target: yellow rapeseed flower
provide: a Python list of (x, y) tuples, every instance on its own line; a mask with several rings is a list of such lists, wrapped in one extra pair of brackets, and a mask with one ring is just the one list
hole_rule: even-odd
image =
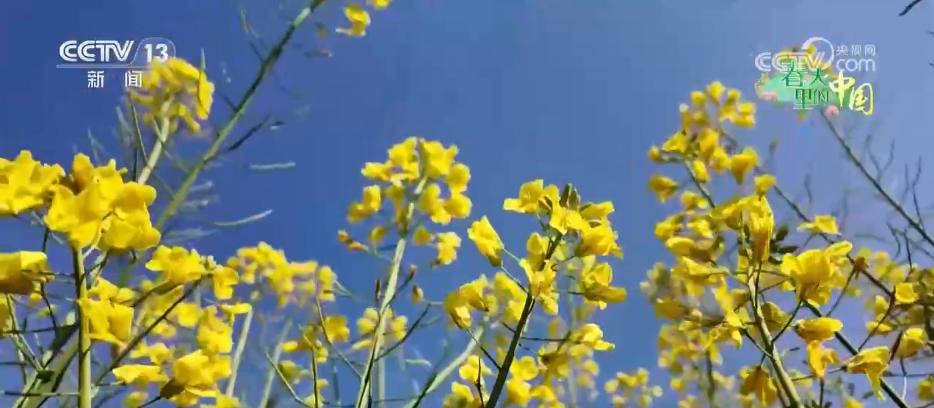
[(468, 238), (475, 243), (479, 252), (487, 258), (493, 267), (498, 267), (502, 265), (501, 251), (503, 250), (503, 244), (495, 230), (486, 216), (484, 216), (479, 220), (474, 222), (468, 230)]
[(31, 152), (27, 151), (21, 151), (15, 160), (11, 161), (0, 158), (0, 217), (15, 215), (37, 208), (45, 204), (52, 187), (57, 184), (66, 174), (60, 165), (45, 165), (33, 159)]

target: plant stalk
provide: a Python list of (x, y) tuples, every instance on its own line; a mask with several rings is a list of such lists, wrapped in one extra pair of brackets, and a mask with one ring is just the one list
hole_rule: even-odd
[(91, 361), (91, 349), (90, 326), (86, 311), (82, 310), (81, 304), (88, 299), (86, 275), (84, 265), (84, 260), (80, 249), (73, 249), (73, 257), (76, 286), (76, 293), (79, 328), (78, 346), (79, 370), (79, 394), (78, 396), (79, 408), (92, 408)]
[(396, 245), (388, 278), (386, 283), (379, 310), (379, 317), (377, 325), (373, 334), (373, 341), (367, 367), (362, 378), (357, 397), (356, 404), (356, 408), (361, 408), (366, 407), (371, 394), (371, 384), (374, 365), (382, 347), (387, 320), (386, 313), (389, 309), (391, 301), (395, 298), (396, 289), (398, 284), (398, 277), (402, 262), (406, 246), (406, 239), (403, 235), (398, 241)]
[(225, 395), (233, 397), (235, 384), (237, 379), (238, 371), (247, 341), (254, 313), (252, 307), (247, 313), (244, 320), (238, 340), (231, 365), (231, 375), (226, 385)]
[[(799, 408), (803, 407), (800, 397), (793, 382), (785, 369), (775, 344), (771, 341), (772, 336), (767, 326), (764, 314), (759, 306), (759, 302), (754, 300), (753, 305), (755, 316), (754, 322), (759, 332), (764, 348), (769, 352), (767, 356), (770, 360), (776, 373), (779, 378), (779, 382), (789, 400), (789, 408)], [(751, 295), (755, 300), (759, 295), (753, 279), (750, 279), (747, 283)]]

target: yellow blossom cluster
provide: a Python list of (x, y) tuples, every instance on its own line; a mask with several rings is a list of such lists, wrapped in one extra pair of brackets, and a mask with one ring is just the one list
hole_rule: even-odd
[(154, 188), (131, 181), (124, 181), (125, 169), (117, 169), (114, 159), (103, 166), (94, 166), (87, 155), (77, 154), (72, 164), (72, 172), (68, 179), (54, 187), (52, 202), (43, 220), (51, 231), (65, 234), (72, 245), (79, 249), (94, 245), (103, 250), (121, 251), (147, 249), (159, 243), (161, 233), (152, 226), (148, 209), (157, 196)]
[[(589, 390), (595, 396), (595, 379), (599, 371), (593, 352), (612, 350), (615, 346), (603, 339), (603, 330), (590, 320), (596, 311), (626, 299), (626, 290), (612, 285), (612, 268), (608, 262), (598, 262), (598, 257), (623, 255), (608, 217), (615, 210), (611, 202), (583, 202), (573, 186), (562, 189), (535, 179), (522, 185), (517, 198), (504, 199), (503, 210), (534, 216), (544, 228), (530, 235), (526, 243), (527, 254), (521, 259), (510, 253), (488, 217), (482, 216), (467, 228), (467, 237), (496, 270), (492, 275), (480, 274), (445, 295), (440, 303), (449, 325), (469, 333), (488, 331), (476, 350), (458, 363), (458, 379), (451, 383), (451, 392), (444, 398), (443, 407), (475, 407), (497, 398), (507, 406), (527, 406), (560, 407), (570, 382), (574, 389)], [(379, 183), (364, 188), (362, 199), (349, 205), (348, 219), (351, 223), (374, 222), (365, 240), (357, 240), (348, 231), (340, 231), (337, 239), (351, 250), (381, 257), (383, 252), (392, 250), (390, 277), (376, 283), (377, 307), (368, 307), (358, 322), (358, 336), (350, 350), (391, 348), (417, 334), (421, 318), (409, 324), (406, 317), (392, 313), (397, 291), (410, 284), (414, 304), (435, 305), (416, 282), (414, 266), (406, 277), (399, 272), (406, 243), (418, 246), (433, 246), (437, 251), (431, 266), (452, 265), (463, 242), (456, 232), (434, 232), (433, 227), (450, 225), (453, 220), (470, 217), (472, 203), (465, 193), (471, 177), (469, 167), (456, 161), (457, 147), (412, 137), (390, 148), (387, 161), (366, 163), (363, 176)], [(320, 316), (319, 322), (303, 329), (303, 339), (290, 344), (290, 349), (319, 352), (351, 339), (344, 315)], [(517, 355), (514, 337), (525, 331), (535, 310), (542, 310), (552, 320), (547, 329), (551, 338), (533, 355)], [(512, 258), (522, 271), (522, 280), (508, 270), (506, 258)], [(567, 292), (568, 318), (560, 316), (561, 292)], [(391, 235), (399, 237), (394, 246), (382, 244)], [(385, 357), (371, 350), (370, 361), (374, 363)], [(315, 335), (324, 332), (342, 334), (336, 337)]]
[[(368, 184), (346, 210), (347, 223), (367, 229), (359, 235), (340, 229), (336, 239), (344, 248), (380, 263), (375, 276), (355, 275), (354, 281), (375, 282), (372, 293), (355, 293), (342, 286), (331, 268), (315, 261), (297, 262), (266, 242), (243, 247), (221, 264), (193, 248), (163, 243), (161, 228), (168, 216), (153, 225), (150, 214), (157, 197), (146, 176), (129, 175), (112, 160), (101, 166), (82, 153), (74, 156), (70, 171), (35, 160), (27, 150), (12, 160), (0, 158), (0, 217), (33, 216), (46, 230), (42, 249), (0, 254), (0, 330), (41, 384), (66, 371), (31, 354), (17, 310), (21, 306), (51, 321), (55, 338), (49, 354), (71, 349), (78, 355), (80, 408), (90, 407), (91, 394), (108, 380), (131, 389), (123, 404), (142, 408), (164, 400), (179, 407), (238, 408), (253, 406), (233, 392), (243, 359), (253, 320), (262, 322), (260, 353), (269, 373), (259, 406), (272, 407), (288, 392), (291, 402), (304, 407), (343, 406), (336, 383), (343, 369), (359, 380), (355, 408), (402, 401), (414, 408), (440, 386), (450, 390), (430, 402), (443, 408), (612, 406), (649, 408), (665, 395), (662, 386), (650, 383), (648, 368), (616, 373), (601, 387), (606, 401), (599, 401), (600, 358), (617, 349), (597, 322), (606, 309), (627, 299), (627, 289), (614, 284), (613, 261), (624, 256), (610, 218), (616, 209), (611, 201), (585, 201), (573, 184), (555, 185), (536, 178), (520, 185), (517, 196), (504, 199), (502, 210), (533, 218), (524, 251), (511, 250), (494, 226), (495, 216), (475, 216), (467, 190), (472, 177), (470, 167), (458, 161), (459, 147), (411, 136), (388, 149), (386, 160), (366, 163), (360, 172)], [(680, 408), (721, 407), (824, 407), (831, 397), (845, 408), (859, 408), (874, 395), (904, 407), (909, 394), (919, 402), (934, 403), (934, 373), (909, 374), (907, 367), (932, 356), (934, 268), (924, 268), (898, 254), (855, 248), (833, 214), (808, 215), (785, 194), (774, 176), (764, 171), (758, 151), (732, 133), (756, 126), (756, 105), (715, 80), (679, 107), (679, 128), (660, 146), (651, 146), (647, 159), (682, 175), (657, 173), (648, 179), (648, 191), (671, 211), (652, 231), (672, 260), (654, 265), (640, 286), (661, 324), (657, 338), (657, 365), (671, 377), (667, 385)], [(161, 150), (181, 124), (197, 134), (211, 111), (214, 87), (202, 70), (179, 58), (155, 62), (130, 100), (144, 109), (143, 123), (154, 130)], [(463, 337), (464, 351), (437, 364), (423, 359), (417, 341), (433, 326)], [(432, 369), (420, 397), (396, 399), (386, 381), (390, 357), (399, 361), (403, 375), (419, 365)], [(384, 10), (392, 0), (370, 0), (366, 5), (350, 2), (343, 8), (350, 25), (336, 31), (351, 37), (364, 36), (371, 20), (367, 9)], [(47, 245), (51, 238), (63, 239), (72, 255), (73, 274), (57, 272), (50, 264)], [(456, 271), (465, 233), (488, 270), (465, 276)], [(870, 320), (855, 330), (835, 316), (841, 303), (862, 299)], [(75, 290), (52, 305), (46, 288), (62, 275)], [(934, 241), (911, 220), (918, 238), (902, 232), (908, 250)], [(427, 291), (420, 278), (440, 275), (447, 286), (440, 294)], [(118, 282), (104, 278), (107, 263), (126, 263)], [(57, 326), (57, 306), (74, 305), (66, 327)], [(268, 323), (281, 325), (279, 337), (267, 347), (265, 334)], [(726, 372), (723, 359), (735, 353), (737, 372)], [(793, 222), (778, 224), (776, 213), (787, 207)], [(79, 334), (72, 347), (64, 336), (71, 328)], [(100, 350), (110, 350), (109, 359), (93, 364)], [(889, 384), (894, 376), (905, 383), (900, 393)], [(857, 379), (869, 393), (858, 399)], [(362, 311), (354, 321), (348, 302)], [(259, 310), (267, 298), (274, 313)], [(25, 392), (22, 398), (52, 394)], [(423, 249), (431, 256), (414, 260)], [(178, 210), (173, 200), (166, 214)], [(849, 341), (856, 332), (863, 342)]]
[[(371, 19), (369, 14), (364, 7), (355, 3), (350, 3), (344, 8), (345, 15), (350, 23), (350, 27), (343, 27), (336, 30), (338, 33), (353, 37), (361, 37), (366, 35), (366, 30), (371, 23)], [(373, 9), (382, 10), (388, 7), (392, 0), (370, 0), (370, 5)]]
[[(797, 230), (808, 234), (806, 243), (824, 241), (807, 249), (795, 245), (788, 225), (776, 226), (775, 215), (768, 198), (773, 195), (794, 206), (778, 188), (775, 177), (762, 171), (756, 149), (742, 146), (732, 130), (755, 126), (755, 106), (741, 100), (741, 93), (714, 81), (702, 91), (691, 92), (691, 102), (681, 106), (681, 127), (660, 147), (651, 147), (648, 158), (658, 164), (681, 169), (688, 181), (683, 184), (659, 173), (649, 179), (649, 189), (662, 204), (680, 193), (680, 208), (656, 225), (654, 233), (675, 259), (672, 267), (660, 263), (651, 269), (641, 287), (653, 303), (656, 316), (667, 321), (659, 333), (659, 365), (672, 374), (671, 388), (681, 395), (681, 407), (696, 406), (703, 400), (712, 405), (733, 400), (745, 406), (778, 404), (801, 406), (831, 382), (827, 374), (841, 372), (866, 374), (869, 386), (883, 398), (883, 375), (893, 359), (911, 359), (927, 347), (924, 307), (915, 306), (928, 292), (933, 271), (894, 263), (885, 252), (874, 254), (866, 248), (853, 256), (853, 244), (843, 239), (835, 217), (823, 213), (808, 219), (797, 207), (792, 207), (801, 218)], [(823, 314), (834, 312), (842, 297), (862, 297), (865, 288), (853, 279), (861, 274), (869, 277), (870, 291), (880, 294), (868, 299), (867, 306), (876, 318), (867, 325), (867, 339), (857, 347), (842, 336), (843, 322)], [(728, 393), (734, 381), (714, 368), (723, 363), (718, 344), (726, 341), (740, 348), (749, 343), (762, 354), (762, 361), (742, 369), (739, 396)], [(798, 335), (809, 375), (800, 375), (777, 341), (788, 330)], [(719, 202), (714, 197), (716, 180), (710, 176), (729, 171), (739, 194)], [(893, 346), (866, 347), (866, 342), (876, 334), (883, 335), (898, 331), (899, 335)], [(840, 350), (827, 345), (832, 339), (842, 343), (850, 358), (841, 358)], [(846, 407), (861, 407), (856, 398), (843, 394)], [(790, 309), (780, 307), (779, 299), (792, 300)], [(808, 312), (814, 317), (794, 319)]]
[(13, 216), (45, 205), (52, 194), (53, 189), (65, 175), (64, 169), (57, 165), (47, 165), (34, 160), (30, 151), (21, 151), (14, 161), (0, 158), (0, 216), (4, 217)]
[(640, 368), (632, 373), (617, 372), (613, 379), (608, 380), (605, 385), (605, 390), (610, 397), (614, 407), (621, 408), (631, 405), (642, 407), (648, 407), (652, 404), (653, 398), (662, 397), (663, 391), (660, 386), (653, 386), (649, 385), (649, 372), (644, 368)]
[(176, 131), (180, 122), (184, 123), (190, 132), (197, 134), (201, 131), (201, 122), (207, 119), (213, 103), (214, 84), (207, 79), (207, 75), (200, 69), (180, 58), (171, 57), (165, 60), (154, 59), (151, 68), (143, 73), (139, 89), (129, 89), (130, 98), (144, 108), (143, 123), (147, 126), (157, 126), (162, 135), (157, 135), (162, 138)]

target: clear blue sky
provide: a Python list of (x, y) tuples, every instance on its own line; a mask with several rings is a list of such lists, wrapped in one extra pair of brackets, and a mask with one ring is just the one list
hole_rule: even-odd
[[(333, 266), (346, 286), (369, 294), (376, 276), (372, 263), (344, 252), (335, 239), (336, 231), (345, 227), (345, 206), (359, 196), (364, 181), (358, 174), (363, 162), (383, 160), (386, 148), (410, 134), (458, 145), (459, 159), (471, 166), (473, 177), (468, 192), (474, 203), (472, 219), (488, 214), (507, 244), (519, 249), (534, 226), (526, 218), (501, 211), (502, 199), (515, 196), (521, 183), (538, 177), (555, 184), (574, 182), (587, 200), (614, 200), (617, 211), (613, 219), (627, 258), (615, 266), (617, 282), (630, 290), (630, 301), (605, 311), (599, 319), (618, 350), (601, 360), (604, 373), (655, 366), (656, 323), (637, 286), (652, 263), (669, 258), (651, 229), (672, 208), (661, 208), (646, 190), (647, 179), (656, 170), (645, 158), (646, 151), (677, 129), (677, 107), (693, 91), (716, 79), (751, 96), (759, 74), (753, 66), (753, 55), (797, 44), (811, 36), (822, 36), (838, 44), (875, 44), (878, 71), (861, 79), (873, 81), (877, 97), (875, 116), (847, 118), (864, 131), (875, 125), (880, 137), (896, 138), (908, 162), (930, 147), (933, 37), (924, 30), (934, 14), (934, 5), (922, 4), (906, 17), (898, 17), (903, 1), (751, 2), (729, 1), (465, 1), (397, 0), (385, 11), (372, 13), (373, 23), (365, 39), (329, 38), (334, 57), (307, 59), (294, 49), (288, 50), (275, 74), (253, 105), (245, 127), (269, 113), (288, 122), (281, 130), (261, 134), (207, 177), (216, 184), (222, 201), (205, 212), (211, 220), (226, 221), (269, 209), (275, 212), (261, 223), (223, 231), (199, 243), (199, 249), (225, 259), (235, 248), (264, 240), (296, 259), (314, 259)], [(196, 62), (203, 48), (210, 76), (224, 94), (237, 98), (258, 68), (239, 21), (240, 3), (267, 43), (278, 37), (299, 3), (290, 0), (281, 11), (275, 2), (166, 1), (8, 2), (0, 7), (0, 73), (0, 156), (9, 157), (26, 148), (42, 161), (68, 164), (75, 148), (87, 152), (87, 130), (114, 150), (114, 109), (120, 95), (121, 77), (111, 76), (104, 90), (87, 90), (85, 71), (56, 69), (58, 45), (69, 39), (137, 39), (161, 35), (174, 41), (180, 56)], [(790, 112), (760, 106), (758, 127), (740, 136), (759, 147), (780, 138), (779, 182), (799, 183), (805, 171), (813, 170), (819, 197), (816, 212), (827, 212), (844, 185), (855, 180), (840, 164), (838, 152), (821, 124), (795, 123)], [(466, 240), (467, 221), (451, 225), (466, 241), (456, 265), (426, 274), (426, 291), (437, 298), (453, 283), (493, 272)], [(5, 222), (11, 233), (0, 235), (0, 250), (20, 249), (35, 236)], [(247, 163), (297, 162), (290, 172), (257, 173), (246, 170)], [(332, 28), (343, 23), (339, 1), (327, 2), (323, 18)], [(310, 44), (315, 32), (310, 25), (299, 32), (299, 43)], [(216, 97), (217, 121), (228, 113)], [(302, 93), (298, 98), (285, 94), (278, 86)]]

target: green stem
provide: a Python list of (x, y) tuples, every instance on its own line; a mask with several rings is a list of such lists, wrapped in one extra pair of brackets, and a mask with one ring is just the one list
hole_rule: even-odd
[(372, 380), (374, 368), (378, 361), (383, 361), (379, 358), (384, 340), (384, 334), (387, 321), (386, 314), (396, 296), (399, 275), (407, 241), (409, 223), (415, 210), (415, 205), (422, 193), (428, 181), (428, 177), (423, 177), (417, 185), (413, 193), (414, 198), (408, 203), (404, 224), (399, 226), (399, 239), (396, 244), (388, 276), (378, 312), (378, 321), (373, 336), (373, 343), (368, 360), (367, 367), (361, 379), (356, 401), (356, 408), (364, 407), (365, 402), (371, 399)]
[(225, 395), (232, 397), (238, 373), (238, 369), (245, 349), (254, 313), (253, 309), (250, 309), (247, 313), (241, 328), (241, 331), (239, 336), (231, 365), (231, 375), (226, 385)]
[[(570, 375), (566, 378), (571, 401), (570, 407), (574, 408), (578, 408), (577, 368), (577, 360), (573, 360), (569, 366), (569, 371)], [(568, 327), (569, 333), (573, 333), (575, 329), (576, 323), (575, 315), (576, 313), (575, 303), (569, 294), (568, 296), (564, 296), (566, 306), (569, 312)], [(572, 285), (573, 279), (566, 279), (566, 292), (570, 293), (573, 289)]]
[(706, 394), (710, 408), (717, 408), (716, 397), (716, 383), (713, 374), (713, 363), (711, 358), (711, 354), (709, 351), (705, 353), (705, 356), (707, 384)]
[(283, 327), (279, 335), (276, 343), (276, 347), (270, 361), (272, 366), (266, 380), (262, 395), (260, 404), (257, 406), (260, 408), (266, 408), (272, 394), (272, 389), (276, 378), (279, 377), (278, 365), (280, 361), (283, 350), (283, 344), (288, 333), (293, 323), (289, 320)]
[(146, 162), (137, 179), (137, 183), (142, 184), (146, 184), (156, 168), (163, 152), (164, 145), (168, 140), (169, 121), (167, 117), (161, 120), (160, 126), (153, 127), (156, 134), (155, 142)]
[[(531, 293), (527, 292), (522, 314), (518, 322), (507, 353), (499, 371), (489, 398), (484, 407), (487, 408), (495, 408), (498, 401), (505, 387), (510, 368), (515, 356), (518, 345), (530, 316), (534, 309), (535, 300)], [(551, 259), (564, 236), (559, 233), (550, 241), (549, 246), (540, 264), (537, 269), (539, 273), (545, 268), (547, 261)]]
[(386, 358), (378, 358), (377, 361), (377, 407), (382, 408), (385, 406), (384, 401), (386, 397)]
[(395, 296), (396, 289), (398, 282), (398, 277), (406, 245), (406, 239), (403, 235), (399, 240), (396, 245), (392, 261), (391, 267), (378, 313), (379, 316), (377, 326), (373, 334), (373, 344), (368, 361), (367, 367), (362, 378), (356, 401), (356, 408), (361, 408), (366, 406), (371, 394), (371, 386), (372, 376), (377, 357), (382, 347), (384, 340), (384, 333), (387, 321), (386, 317), (386, 313), (389, 309), (390, 303)]
[(755, 316), (754, 322), (759, 332), (761, 340), (776, 373), (779, 378), (779, 382), (789, 400), (789, 404), (790, 408), (799, 408), (803, 406), (800, 397), (794, 384), (784, 367), (776, 346), (771, 340), (772, 336), (766, 324), (766, 320), (757, 300), (758, 296), (758, 291), (752, 279), (751, 278), (747, 284), (753, 300), (753, 305)]
[(73, 258), (75, 278), (77, 304), (79, 327), (78, 347), (79, 367), (79, 408), (92, 408), (91, 361), (91, 353), (90, 326), (87, 314), (82, 308), (81, 303), (88, 299), (88, 294), (84, 262), (80, 249), (73, 249)]

